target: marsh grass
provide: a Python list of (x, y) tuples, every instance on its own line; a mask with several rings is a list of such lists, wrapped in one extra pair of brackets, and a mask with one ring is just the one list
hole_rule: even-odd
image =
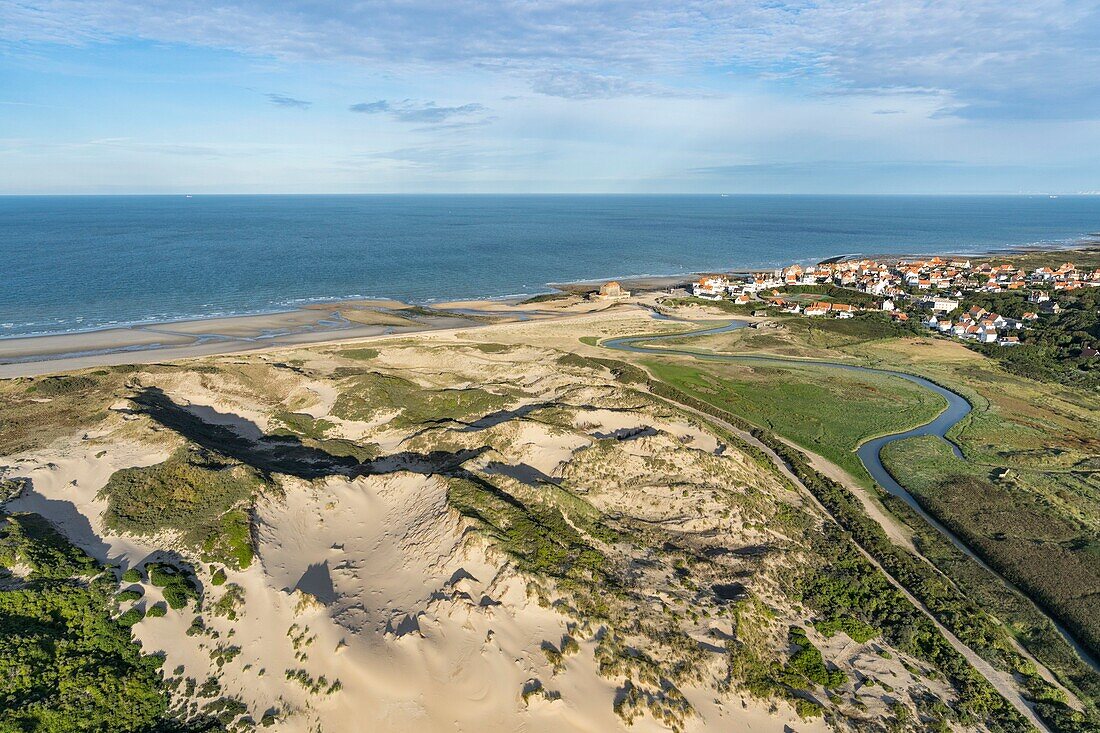
[(754, 425), (770, 430), (832, 461), (869, 486), (870, 478), (854, 450), (865, 440), (880, 435), (903, 431), (931, 420), (947, 405), (943, 398), (905, 380), (895, 377), (805, 366), (720, 364), (700, 362), (688, 364), (670, 361), (648, 361), (647, 365), (656, 377), (695, 397), (738, 415)]

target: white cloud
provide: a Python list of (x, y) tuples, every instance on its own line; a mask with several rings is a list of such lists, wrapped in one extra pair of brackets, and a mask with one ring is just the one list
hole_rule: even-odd
[(542, 93), (585, 98), (650, 93), (662, 86), (653, 80), (718, 70), (749, 77), (811, 78), (820, 90), (926, 89), (951, 101), (946, 112), (973, 117), (1092, 117), (1100, 115), (1100, 43), (1100, 7), (1092, 0), (1033, 0), (1028, 3), (1006, 3), (1000, 0), (871, 0), (859, 3), (836, 0), (776, 2), (769, 0), (683, 0), (658, 4), (619, 0), (585, 3), (563, 0), (439, 3), (432, 0), (411, 0), (398, 4), (379, 0), (323, 4), (301, 0), (229, 0), (215, 5), (197, 0), (150, 0), (138, 8), (121, 0), (36, 0), (0, 5), (0, 36), (10, 42), (33, 41), (76, 43), (137, 38), (202, 45), (288, 59), (358, 60), (376, 67), (439, 69), (459, 65), (521, 75)]

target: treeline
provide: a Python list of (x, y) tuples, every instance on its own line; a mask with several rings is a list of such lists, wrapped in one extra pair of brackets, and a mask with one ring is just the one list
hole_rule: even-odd
[[(1100, 720), (1080, 713), (1068, 705), (1062, 690), (1045, 680), (1031, 662), (1017, 651), (1002, 628), (926, 563), (892, 542), (879, 524), (865, 513), (859, 500), (848, 489), (814, 470), (800, 452), (728, 411), (649, 377), (645, 371), (630, 364), (600, 359), (622, 381), (645, 385), (651, 393), (719, 418), (752, 434), (781, 457), (848, 535), (927, 608), (932, 615), (964, 643), (989, 662), (1020, 677), (1038, 715), (1058, 733), (1100, 733)], [(887, 587), (875, 583), (859, 566), (860, 558), (844, 551), (843, 534), (832, 545), (838, 555), (827, 565), (825, 588), (808, 588), (806, 597), (831, 615), (858, 610), (897, 647), (938, 667), (960, 695), (960, 704), (997, 731), (1029, 730), (1027, 722), (931, 625), (927, 618), (903, 598), (892, 600)], [(859, 571), (846, 576), (845, 568)]]
[[(1059, 305), (1061, 312), (1057, 314), (1041, 314), (1040, 319), (1018, 333), (1021, 342), (1020, 346), (1008, 348), (987, 344), (967, 343), (973, 348), (995, 359), (1011, 372), (1034, 379), (1091, 387), (1100, 386), (1100, 357), (1086, 356), (1083, 352), (1087, 347), (1100, 348), (1100, 288), (1088, 287), (1070, 291), (1051, 291), (1051, 302)], [(1039, 311), (1039, 306), (1029, 303), (1018, 293), (1007, 294), (975, 294), (967, 298), (961, 306), (964, 310), (977, 306), (1010, 318), (1020, 318), (1026, 311)]]
[(143, 654), (122, 617), (116, 618), (118, 581), (113, 574), (66, 540), (41, 516), (34, 514), (6, 514), (0, 511), (0, 731), (33, 731), (37, 733), (191, 733), (226, 729), (203, 715), (187, 722), (179, 720), (170, 710), (162, 674), (163, 656)]

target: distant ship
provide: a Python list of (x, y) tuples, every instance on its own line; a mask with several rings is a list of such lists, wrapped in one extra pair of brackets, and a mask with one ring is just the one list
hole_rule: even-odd
[(185, 194), (185, 198), (190, 199), (192, 198), (192, 196), (191, 194), (187, 194), (186, 196)]

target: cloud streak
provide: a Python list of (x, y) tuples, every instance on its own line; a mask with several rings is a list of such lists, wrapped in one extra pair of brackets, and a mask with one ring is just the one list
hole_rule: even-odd
[(400, 122), (426, 124), (443, 124), (455, 117), (466, 117), (484, 112), (488, 109), (479, 103), (469, 103), (457, 106), (439, 106), (434, 101), (420, 102), (408, 99), (394, 102), (383, 99), (375, 101), (353, 104), (348, 108), (352, 112), (364, 114), (385, 114)]
[(266, 96), (271, 104), (281, 107), (288, 108), (307, 109), (313, 104), (311, 102), (276, 93), (268, 93)]

